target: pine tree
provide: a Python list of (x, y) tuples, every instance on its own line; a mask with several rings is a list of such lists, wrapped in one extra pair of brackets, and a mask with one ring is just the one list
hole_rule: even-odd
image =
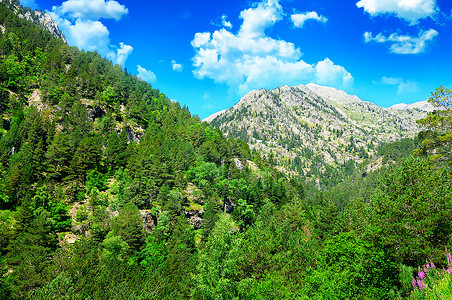
[(72, 158), (73, 153), (73, 149), (70, 144), (69, 137), (65, 132), (57, 132), (52, 142), (49, 146), (46, 155), (47, 160), (46, 161), (47, 168), (50, 177), (56, 180), (62, 179), (69, 174), (69, 168), (70, 162)]
[(123, 240), (127, 243), (129, 247), (131, 252), (139, 251), (144, 244), (143, 221), (141, 217), (140, 213), (138, 209), (133, 203), (129, 202), (122, 208), (117, 218), (112, 221), (112, 234), (116, 236), (121, 236)]
[(427, 130), (422, 132), (418, 135), (422, 140), (422, 148), (415, 151), (416, 154), (429, 154), (433, 161), (441, 162), (450, 167), (452, 167), (452, 89), (447, 89), (443, 86), (439, 86), (429, 99), (429, 102), (437, 109), (432, 112), (430, 112), (426, 118), (416, 121)]

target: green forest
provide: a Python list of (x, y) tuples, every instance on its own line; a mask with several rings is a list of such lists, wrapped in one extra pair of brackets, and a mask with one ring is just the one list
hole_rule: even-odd
[(0, 299), (452, 299), (452, 262), (449, 251), (452, 247), (452, 91), (440, 86), (429, 100), (439, 108), (418, 122), (424, 129), (416, 140), (405, 140), (380, 147), (379, 154), (394, 162), (366, 176), (351, 165), (347, 178), (328, 190), (307, 191), (303, 178), (290, 178), (276, 171), (270, 162), (239, 139), (229, 138), (145, 82), (95, 53), (80, 51), (33, 24), (17, 17), (4, 3), (0, 3), (0, 78)]

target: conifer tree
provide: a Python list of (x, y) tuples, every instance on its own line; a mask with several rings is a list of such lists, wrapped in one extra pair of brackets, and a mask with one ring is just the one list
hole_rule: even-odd
[(423, 139), (422, 148), (415, 151), (418, 154), (422, 153), (429, 154), (433, 161), (441, 162), (450, 167), (452, 167), (452, 90), (448, 89), (443, 86), (439, 86), (432, 94), (428, 102), (435, 107), (434, 111), (429, 113), (427, 117), (416, 122), (422, 126), (427, 130), (422, 132), (418, 135)]

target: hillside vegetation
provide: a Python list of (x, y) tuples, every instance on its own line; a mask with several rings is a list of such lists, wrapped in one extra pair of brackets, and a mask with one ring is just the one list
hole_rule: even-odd
[(285, 86), (271, 90), (255, 90), (246, 95), (233, 107), (215, 116), (207, 118), (212, 125), (220, 129), (228, 136), (239, 138), (249, 143), (250, 147), (259, 151), (268, 157), (278, 169), (291, 176), (301, 177), (322, 188), (333, 186), (342, 180), (347, 173), (347, 168), (364, 163), (368, 164), (370, 159), (376, 159), (377, 150), (380, 145), (406, 138), (413, 138), (419, 130), (416, 120), (425, 117), (433, 107), (429, 104), (390, 108), (382, 108), (370, 102), (366, 102), (337, 89), (308, 84), (291, 87)]
[(0, 2), (0, 69), (0, 299), (380, 299), (448, 297), (452, 296), (450, 254), (452, 211), (450, 132), (450, 90), (440, 88), (432, 98), (444, 110), (430, 113), (421, 123), (425, 130), (417, 157), (400, 157), (415, 141), (405, 140), (378, 148), (383, 159), (397, 162), (366, 176), (352, 166), (348, 178), (335, 187), (337, 192), (325, 193), (319, 191), (308, 197), (300, 180), (284, 176), (242, 140), (225, 137), (219, 130), (191, 115), (187, 108), (169, 100), (164, 94), (93, 52), (83, 52), (71, 47), (34, 23), (18, 17), (15, 11)]

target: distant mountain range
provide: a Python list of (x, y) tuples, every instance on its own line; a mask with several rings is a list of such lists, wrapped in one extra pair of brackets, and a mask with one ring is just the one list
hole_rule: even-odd
[(285, 86), (269, 90), (262, 89), (250, 92), (231, 108), (214, 114), (203, 120), (221, 129), (226, 135), (240, 138), (249, 143), (251, 147), (267, 155), (281, 171), (295, 176), (300, 175), (319, 183), (319, 178), (335, 176), (346, 163), (361, 163), (367, 158), (374, 156), (379, 145), (415, 136), (419, 130), (415, 120), (425, 117), (428, 112), (435, 108), (425, 101), (412, 104), (398, 104), (388, 108), (383, 108), (337, 89), (313, 84), (294, 86)]

